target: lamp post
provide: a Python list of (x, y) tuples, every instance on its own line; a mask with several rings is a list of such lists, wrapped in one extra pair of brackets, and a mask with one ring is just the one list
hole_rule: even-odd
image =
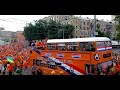
[(93, 33), (93, 37), (97, 36), (96, 35), (96, 15), (94, 15), (94, 24)]
[(64, 28), (63, 30), (63, 40), (64, 38)]

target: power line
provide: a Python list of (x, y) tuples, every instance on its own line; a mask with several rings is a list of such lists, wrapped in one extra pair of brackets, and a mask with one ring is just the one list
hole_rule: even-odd
[[(8, 22), (14, 23), (16, 22), (9, 21), (4, 19), (0, 19), (0, 20)], [(18, 24), (24, 24), (22, 23), (15, 23)]]
[(7, 18), (9, 19), (20, 20), (18, 21), (29, 22), (27, 21), (18, 19), (12, 18)]

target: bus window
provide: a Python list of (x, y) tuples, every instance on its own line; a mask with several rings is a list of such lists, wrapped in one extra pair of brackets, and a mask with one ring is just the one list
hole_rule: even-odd
[(56, 46), (58, 46), (58, 50), (60, 50), (65, 51), (66, 49), (66, 44), (64, 43), (60, 43)]
[(92, 42), (80, 42), (80, 51), (95, 51), (94, 43)]
[(90, 65), (88, 64), (87, 63), (85, 68), (86, 70), (86, 75), (89, 75), (90, 73)]
[(94, 65), (88, 64), (86, 64), (86, 69), (85, 67), (86, 71), (86, 75), (94, 75), (95, 73), (95, 69)]
[(105, 47), (105, 42), (103, 41), (99, 41), (101, 42), (97, 42), (97, 48), (100, 48), (103, 47), (101, 48)]
[(75, 43), (67, 43), (67, 50), (70, 51), (78, 51), (78, 48), (79, 44), (74, 42)]
[(94, 74), (95, 73), (95, 69), (94, 65), (91, 65), (91, 74)]
[(52, 44), (48, 43), (47, 47), (48, 45), (48, 50), (56, 50), (56, 44)]
[(110, 41), (106, 41), (105, 43), (106, 47), (112, 46), (112, 45)]

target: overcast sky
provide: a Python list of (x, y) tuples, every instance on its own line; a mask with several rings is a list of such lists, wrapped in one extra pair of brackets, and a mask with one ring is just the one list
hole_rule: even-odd
[[(23, 27), (26, 26), (26, 23), (33, 22), (33, 20), (38, 20), (43, 18), (47, 16), (50, 16), (48, 15), (0, 15), (0, 27), (4, 27), (6, 31), (23, 31)], [(111, 20), (111, 15), (96, 15), (97, 20), (98, 19)], [(81, 15), (81, 17), (85, 18), (88, 17), (93, 19), (94, 17), (94, 15)], [(75, 16), (79, 16), (80, 15), (77, 15)]]

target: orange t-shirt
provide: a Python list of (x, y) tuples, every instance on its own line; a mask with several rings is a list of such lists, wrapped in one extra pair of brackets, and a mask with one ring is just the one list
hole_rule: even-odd
[(24, 65), (25, 68), (28, 68), (28, 62), (25, 62)]
[(6, 65), (7, 64), (7, 60), (3, 60), (3, 64)]
[(11, 72), (13, 71), (13, 69), (11, 65), (8, 66), (8, 71)]
[(0, 64), (2, 64), (2, 61), (0, 61)]

